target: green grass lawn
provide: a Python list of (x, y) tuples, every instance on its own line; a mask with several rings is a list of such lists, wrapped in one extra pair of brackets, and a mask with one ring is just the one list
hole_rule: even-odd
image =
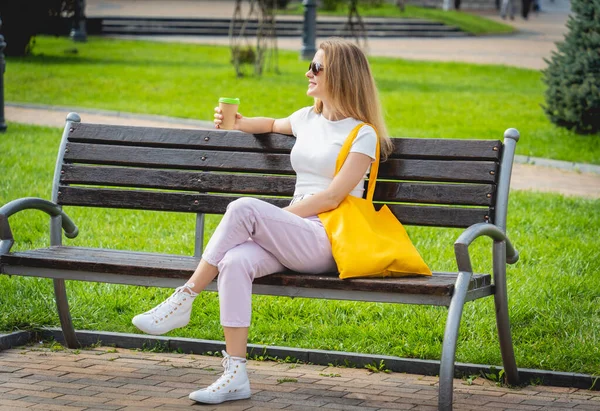
[[(66, 38), (38, 37), (35, 50), (36, 55), (26, 58), (9, 58), (5, 76), (5, 97), (8, 102), (35, 103), (164, 115), (211, 120), (219, 96), (236, 96), (241, 98), (240, 112), (247, 116), (263, 116), (286, 117), (302, 106), (312, 105), (312, 99), (306, 96), (306, 62), (300, 61), (297, 52), (279, 51), (280, 75), (269, 71), (262, 77), (249, 76), (237, 78), (231, 65), (229, 48), (218, 47), (90, 38), (89, 43), (76, 45)], [(515, 126), (523, 135), (517, 147), (517, 154), (571, 161), (600, 164), (600, 135), (582, 136), (555, 126), (545, 117), (542, 108), (544, 88), (540, 72), (503, 66), (408, 61), (388, 58), (370, 58), (379, 89), (387, 123), (393, 137), (501, 138), (505, 129)]]
[[(600, 200), (566, 198), (559, 195), (512, 192), (509, 205), (508, 234), (521, 255), (520, 261), (508, 269), (509, 304), (518, 367), (600, 374), (600, 261), (598, 235), (600, 228)], [(384, 354), (436, 360), (440, 356), (446, 312), (444, 308), (255, 296), (253, 323), (250, 333), (251, 343)], [(65, 207), (80, 228), (80, 236), (73, 240), (66, 239), (64, 244), (187, 254), (193, 253), (194, 215)], [(8, 132), (0, 139), (1, 164), (0, 204), (22, 196), (49, 197), (56, 154), (61, 134), (59, 129), (9, 124)], [(130, 322), (133, 316), (154, 306), (169, 294), (169, 290), (78, 282), (67, 282), (75, 328), (80, 329), (127, 332), (137, 332)], [(53, 299), (51, 280), (0, 276), (0, 330), (7, 331), (59, 324)], [(456, 361), (501, 365), (492, 298), (466, 304), (462, 320)], [(408, 227), (409, 233), (425, 259), (436, 270), (456, 270), (452, 245), (461, 230)], [(191, 326), (169, 333), (174, 336), (222, 340), (216, 293), (205, 293), (196, 301)], [(15, 250), (48, 245), (48, 219), (39, 212), (28, 211), (10, 218), (16, 241)], [(476, 272), (489, 272), (491, 268), (491, 241), (480, 239), (473, 244), (473, 265)], [(206, 238), (210, 236), (219, 220), (219, 216), (208, 216)]]
[[(386, 3), (376, 7), (370, 6), (363, 4), (359, 4), (358, 11), (362, 17), (376, 17), (397, 18), (424, 19), (443, 23), (447, 25), (456, 27), (465, 32), (477, 35), (502, 34), (515, 32), (514, 27), (472, 14), (454, 10), (444, 11), (440, 9), (432, 8), (427, 8), (410, 5), (406, 5), (405, 10), (401, 11), (396, 5)], [(349, 11), (348, 6), (345, 5), (334, 11), (318, 10), (318, 15), (325, 16), (347, 16)], [(279, 11), (282, 14), (303, 14), (304, 8), (301, 2), (291, 4), (286, 10)]]

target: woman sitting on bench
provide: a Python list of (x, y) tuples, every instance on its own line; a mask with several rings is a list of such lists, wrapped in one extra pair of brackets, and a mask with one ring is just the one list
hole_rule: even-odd
[[(299, 272), (316, 274), (336, 271), (336, 264), (332, 256), (331, 245), (323, 225), (317, 215), (336, 208), (347, 195), (362, 197), (364, 181), (375, 158), (376, 142), (379, 134), (382, 160), (386, 158), (393, 148), (383, 120), (375, 84), (366, 56), (354, 43), (340, 39), (330, 39), (321, 44), (305, 75), (308, 80), (307, 95), (314, 98), (314, 105), (300, 109), (287, 118), (277, 119), (261, 117), (247, 118), (237, 113), (235, 129), (254, 134), (269, 133), (293, 134), (297, 139), (291, 153), (291, 163), (297, 177), (293, 199), (289, 206), (282, 209), (260, 200), (247, 197), (232, 201), (206, 247), (200, 263), (191, 278), (165, 301), (148, 312), (135, 316), (131, 322), (147, 334), (159, 335), (189, 324), (192, 305), (198, 294), (218, 275), (220, 314), (226, 345), (223, 362), (225, 373), (209, 387), (191, 393), (189, 397), (197, 402), (215, 404), (226, 401), (250, 398), (251, 393), (246, 367), (247, 338), (251, 319), (252, 283), (254, 279), (289, 269)], [(343, 144), (351, 131), (362, 122), (373, 124), (377, 129), (367, 125), (362, 127), (340, 172), (334, 177), (337, 157)], [(222, 119), (220, 110), (216, 107), (214, 124), (218, 129)]]

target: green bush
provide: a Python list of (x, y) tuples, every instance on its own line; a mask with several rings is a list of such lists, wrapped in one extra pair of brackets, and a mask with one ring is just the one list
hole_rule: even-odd
[(571, 4), (572, 12), (567, 23), (568, 31), (563, 42), (557, 43), (558, 52), (554, 52), (548, 66), (544, 71), (544, 81), (547, 85), (545, 113), (553, 123), (580, 133), (595, 133), (600, 131), (600, 0), (572, 0)]
[(0, 1), (0, 16), (2, 20), (2, 26), (0, 31), (4, 36), (7, 45), (4, 53), (9, 56), (22, 56), (30, 54), (34, 44), (35, 35), (42, 32), (52, 34), (59, 34), (65, 18), (70, 18), (73, 16), (75, 7), (75, 0), (12, 0), (8, 1)]

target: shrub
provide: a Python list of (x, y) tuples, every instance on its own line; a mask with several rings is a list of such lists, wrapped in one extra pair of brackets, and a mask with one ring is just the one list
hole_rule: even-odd
[(2, 20), (2, 26), (1, 31), (5, 38), (7, 45), (5, 50), (5, 54), (11, 56), (22, 56), (30, 54), (34, 44), (34, 39), (35, 35), (41, 32), (55, 34), (59, 34), (63, 25), (61, 22), (73, 16), (75, 7), (75, 0), (12, 0), (8, 1), (0, 1), (0, 16)]
[(600, 0), (572, 0), (571, 4), (572, 12), (567, 23), (568, 31), (563, 42), (557, 43), (558, 52), (554, 52), (550, 61), (546, 60), (549, 65), (543, 72), (547, 88), (545, 96), (546, 104), (543, 109), (552, 122), (560, 126), (574, 130), (580, 133), (595, 133), (600, 131)]

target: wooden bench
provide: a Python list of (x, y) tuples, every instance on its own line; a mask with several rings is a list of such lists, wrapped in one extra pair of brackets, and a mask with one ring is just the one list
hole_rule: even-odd
[[(189, 130), (86, 124), (74, 112), (68, 115), (56, 165), (51, 201), (33, 198), (18, 199), (0, 207), (0, 274), (53, 278), (63, 336), (69, 348), (79, 346), (71, 321), (64, 280), (74, 280), (175, 288), (189, 277), (199, 261), (203, 248), (204, 214), (223, 214), (229, 202), (241, 195), (251, 195), (280, 206), (288, 204), (294, 188), (294, 178), (288, 155), (295, 140), (291, 136), (272, 134), (256, 136), (243, 133), (214, 130)], [(253, 286), (255, 294), (378, 302), (449, 306), (440, 367), (439, 409), (451, 409), (455, 354), (460, 319), (465, 302), (494, 295), (499, 337), (506, 378), (510, 384), (517, 384), (518, 378), (509, 325), (506, 283), (506, 264), (516, 262), (519, 256), (505, 236), (508, 195), (514, 152), (519, 135), (516, 129), (507, 129), (504, 140), (395, 139), (395, 152), (381, 167), (374, 200), (385, 202), (405, 225), (467, 228), (454, 243), (459, 272), (436, 272), (430, 277), (417, 277), (340, 280), (336, 274), (314, 275), (284, 272), (258, 279)], [(69, 237), (77, 236), (77, 228), (63, 210), (63, 206), (75, 206), (196, 213), (197, 230), (194, 256), (184, 256), (63, 246), (62, 231)], [(51, 215), (50, 247), (10, 253), (13, 238), (7, 218), (22, 209), (39, 209)], [(493, 274), (473, 274), (468, 248), (472, 241), (482, 235), (493, 239)], [(215, 281), (208, 290), (217, 290)]]

